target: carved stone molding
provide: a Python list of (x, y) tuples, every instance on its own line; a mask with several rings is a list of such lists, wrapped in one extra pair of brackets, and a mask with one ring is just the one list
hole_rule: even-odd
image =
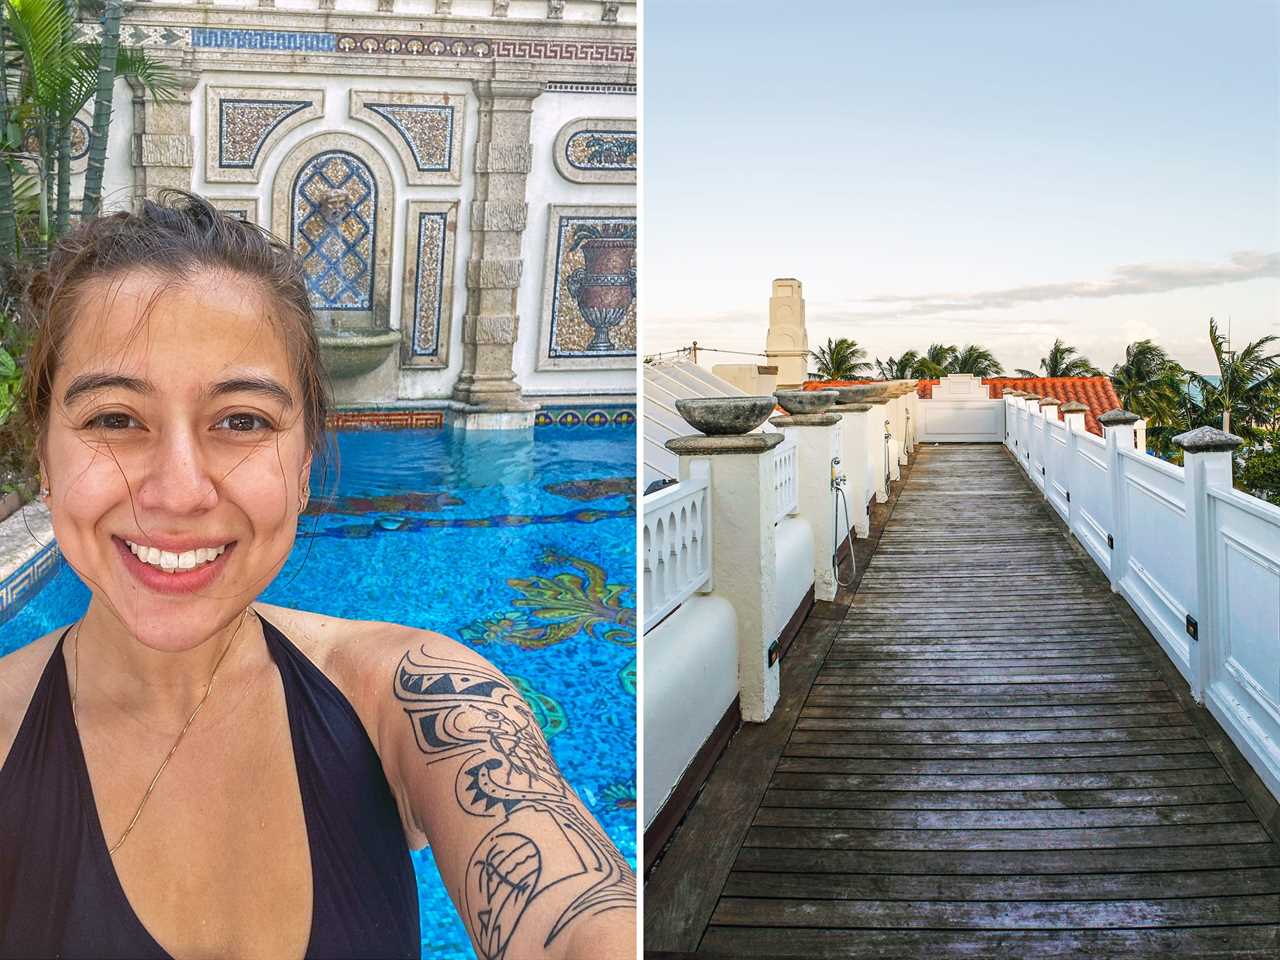
[(577, 183), (589, 183), (636, 184), (637, 154), (637, 121), (633, 118), (581, 118), (568, 123), (558, 132), (553, 149), (553, 158), (557, 171), (567, 180)]
[(462, 94), (440, 94), (352, 90), (350, 96), (349, 115), (379, 129), (394, 145), (401, 159), (408, 183), (416, 185), (460, 185), (462, 176), (461, 157), (464, 140), (466, 96)]
[(452, 324), (455, 248), (458, 208), (457, 201), (414, 201), (409, 201), (406, 223), (406, 250), (400, 326), (402, 333), (402, 366), (412, 367), (442, 368), (447, 366)]
[(213, 197), (208, 200), (212, 206), (217, 209), (244, 220), (250, 223), (259, 224), (258, 208), (258, 200), (254, 197), (237, 198)]
[(263, 161), (288, 132), (312, 120), (322, 118), (324, 111), (324, 91), (320, 89), (254, 88), (248, 87), (207, 87), (206, 92), (205, 180), (209, 182), (259, 182)]

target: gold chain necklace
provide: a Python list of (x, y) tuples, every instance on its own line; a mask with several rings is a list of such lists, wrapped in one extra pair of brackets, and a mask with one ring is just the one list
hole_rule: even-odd
[[(247, 607), (235, 631), (217, 660), (212, 671), (204, 694), (184, 724), (168, 753), (154, 775), (128, 825), (118, 840), (108, 850), (109, 856), (113, 855), (123, 844), (137, 823), (143, 810), (157, 783), (186, 734), (210, 695), (218, 671), (240, 631), (251, 609)], [(76, 712), (79, 676), (78, 656), (80, 631), (83, 621), (83, 617), (77, 625), (74, 641), (75, 645), (73, 657), (75, 680), (71, 694), (73, 717), (78, 726), (78, 718)]]

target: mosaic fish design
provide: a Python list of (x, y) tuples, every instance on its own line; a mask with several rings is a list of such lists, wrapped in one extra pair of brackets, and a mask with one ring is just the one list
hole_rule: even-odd
[(546, 485), (542, 488), (547, 492), (557, 496), (580, 501), (587, 501), (618, 496), (625, 496), (634, 498), (636, 490), (636, 478), (633, 476), (574, 480)]
[(637, 793), (635, 783), (619, 782), (606, 786), (602, 792), (603, 801), (617, 809), (635, 809), (637, 805)]
[(624, 690), (632, 696), (635, 696), (637, 692), (637, 661), (634, 657), (628, 664), (619, 671), (619, 680)]
[(507, 676), (530, 707), (544, 735), (548, 740), (568, 728), (568, 718), (559, 702), (550, 696), (535, 689), (525, 678), (513, 675)]
[(549, 551), (540, 559), (542, 564), (573, 567), (550, 576), (508, 580), (508, 584), (522, 595), (511, 603), (518, 608), (475, 621), (462, 628), (461, 635), (464, 640), (479, 645), (498, 642), (512, 643), (527, 649), (543, 648), (581, 635), (629, 647), (636, 646), (634, 606), (624, 605), (624, 595), (632, 588), (625, 584), (609, 583), (602, 568), (585, 560)]
[(365, 539), (390, 532), (419, 532), (426, 529), (451, 528), (516, 527), (520, 526), (565, 523), (594, 523), (602, 520), (635, 517), (635, 508), (633, 500), (627, 507), (612, 510), (594, 509), (582, 509), (560, 514), (542, 515), (500, 515), (476, 518), (425, 518), (384, 515), (372, 523), (357, 523), (337, 525), (315, 530), (299, 529), (297, 536), (303, 538)]
[(394, 494), (365, 497), (338, 497), (316, 496), (310, 500), (303, 514), (308, 515), (337, 514), (358, 515), (373, 513), (438, 512), (448, 507), (463, 505), (464, 501), (450, 493), (440, 492), (407, 492)]

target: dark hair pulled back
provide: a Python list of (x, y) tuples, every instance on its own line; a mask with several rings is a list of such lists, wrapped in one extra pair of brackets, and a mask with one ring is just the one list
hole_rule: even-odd
[(181, 282), (207, 270), (229, 271), (257, 282), (279, 326), (301, 390), (305, 435), (314, 455), (323, 459), (327, 450), (325, 427), (329, 401), (301, 259), (289, 246), (258, 226), (234, 218), (212, 206), (208, 200), (185, 190), (161, 190), (159, 202), (144, 198), (136, 212), (123, 211), (84, 222), (59, 240), (50, 253), (47, 267), (33, 275), (27, 287), (27, 307), (37, 329), (27, 360), (24, 381), (25, 412), (42, 448), (52, 403), (52, 385), (60, 356), (75, 320), (75, 307), (86, 284), (142, 270)]

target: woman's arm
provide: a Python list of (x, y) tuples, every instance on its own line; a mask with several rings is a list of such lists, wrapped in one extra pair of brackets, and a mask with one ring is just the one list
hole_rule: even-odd
[(561, 775), (529, 706), (502, 673), (465, 646), (436, 635), (418, 633), (384, 681), (378, 724), (381, 753), (409, 831), (429, 838), (437, 864), (481, 960), (531, 960), (535, 958), (607, 960), (635, 957), (636, 887), (634, 873)]

